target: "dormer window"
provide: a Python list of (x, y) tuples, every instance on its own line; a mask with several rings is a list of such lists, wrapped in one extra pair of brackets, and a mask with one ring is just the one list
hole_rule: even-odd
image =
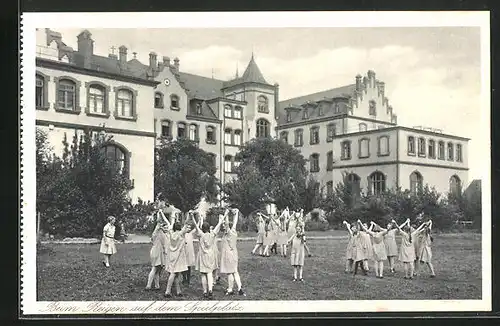
[(290, 111), (289, 110), (286, 114), (286, 122), (288, 122), (288, 123), (292, 121), (292, 115)]
[(318, 116), (322, 116), (324, 115), (324, 111), (323, 104), (319, 104), (318, 109)]
[(308, 119), (309, 117), (308, 109), (306, 108), (304, 108), (303, 113), (303, 119)]
[(201, 115), (202, 113), (202, 104), (200, 103), (196, 103), (195, 106), (195, 114), (197, 115)]

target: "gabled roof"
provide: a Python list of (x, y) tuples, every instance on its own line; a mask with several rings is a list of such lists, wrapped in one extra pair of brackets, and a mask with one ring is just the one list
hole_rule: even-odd
[(357, 85), (353, 84), (348, 85), (323, 91), (289, 99), (279, 102), (280, 111), (284, 109), (285, 107), (293, 105), (301, 105), (308, 102), (308, 101), (312, 102), (316, 102), (321, 100), (334, 98), (346, 96), (347, 97), (351, 97), (354, 92), (356, 86)]

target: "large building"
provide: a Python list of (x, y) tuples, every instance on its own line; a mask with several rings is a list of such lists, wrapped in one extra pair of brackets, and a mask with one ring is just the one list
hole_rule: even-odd
[(411, 188), (416, 191), (427, 182), (442, 192), (460, 189), (460, 185), (467, 180), (467, 139), (432, 130), (402, 127), (397, 125), (397, 118), (384, 93), (384, 83), (377, 80), (371, 70), (364, 78), (357, 76), (354, 84), (279, 102), (279, 85), (267, 82), (252, 56), (243, 74), (227, 81), (186, 73), (181, 70), (180, 59), (149, 53), (149, 63), (141, 63), (133, 51), (131, 59), (126, 46), (120, 46), (117, 54), (111, 53), (107, 57), (94, 54), (92, 35), (87, 29), (78, 35), (78, 49), (74, 50), (64, 43), (60, 34), (49, 29), (38, 29), (37, 33), (36, 124), (47, 131), (56, 151), (61, 152), (64, 133), (69, 137), (76, 131), (80, 132), (86, 127), (101, 128), (114, 137), (108, 145), (109, 157), (119, 162), (134, 184), (132, 199), (153, 200), (153, 186), (154, 149), (163, 138), (175, 139), (182, 137), (198, 142), (200, 147), (213, 155), (219, 180), (226, 181), (234, 177), (235, 157), (242, 144), (255, 137), (279, 137), (297, 147), (309, 161), (310, 171), (328, 192), (345, 176), (356, 188), (378, 192), (391, 187)]

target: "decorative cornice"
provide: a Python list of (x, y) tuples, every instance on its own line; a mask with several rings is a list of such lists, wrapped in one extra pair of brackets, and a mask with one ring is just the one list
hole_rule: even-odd
[(246, 105), (249, 103), (246, 101), (241, 101), (227, 98), (221, 97), (217, 97), (212, 99), (206, 100), (207, 103), (211, 103), (219, 101), (226, 102), (234, 104)]
[(161, 83), (160, 82), (149, 80), (139, 78), (125, 75), (117, 74), (106, 72), (85, 68), (71, 64), (40, 58), (36, 58), (36, 66), (41, 67), (63, 71), (76, 73), (91, 76), (104, 78), (128, 82), (141, 85), (150, 86), (155, 86)]
[(375, 166), (384, 165), (396, 165), (401, 164), (410, 165), (423, 166), (435, 168), (442, 168), (456, 170), (461, 170), (466, 171), (470, 168), (463, 167), (459, 167), (442, 165), (426, 163), (418, 162), (405, 161), (395, 160), (390, 161), (376, 162), (369, 163), (349, 164), (338, 166), (333, 165), (333, 169), (337, 170), (339, 169), (343, 169), (361, 167)]
[(45, 126), (53, 125), (55, 127), (74, 129), (85, 129), (89, 128), (96, 131), (105, 131), (110, 133), (128, 135), (150, 137), (156, 137), (154, 132), (141, 131), (137, 130), (126, 129), (107, 127), (103, 127), (87, 124), (80, 124), (64, 122), (44, 120), (36, 119), (36, 125)]
[(191, 120), (203, 122), (207, 122), (211, 123), (222, 124), (222, 120), (220, 120), (216, 118), (210, 118), (208, 117), (195, 115), (187, 114), (186, 117), (187, 120)]

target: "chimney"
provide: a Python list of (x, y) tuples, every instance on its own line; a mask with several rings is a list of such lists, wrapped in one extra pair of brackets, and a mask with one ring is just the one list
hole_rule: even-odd
[(154, 52), (150, 52), (149, 57), (149, 67), (152, 69), (156, 69), (157, 67), (157, 54)]
[(120, 63), (126, 63), (127, 61), (127, 48), (123, 45), (119, 47), (119, 57)]
[(175, 57), (177, 58), (174, 58), (174, 64), (176, 72), (179, 72), (179, 58)]
[(359, 91), (361, 90), (361, 80), (362, 76), (359, 74), (355, 76), (356, 80), (356, 90)]
[(367, 73), (368, 79), (371, 87), (375, 87), (376, 84), (375, 79), (375, 72), (371, 70), (370, 69)]
[(91, 37), (92, 36), (90, 32), (87, 30), (83, 30), (77, 37), (77, 45), (79, 54), (83, 57), (83, 64), (84, 68), (90, 69), (91, 67), (91, 61), (93, 53), (93, 44), (94, 42)]

